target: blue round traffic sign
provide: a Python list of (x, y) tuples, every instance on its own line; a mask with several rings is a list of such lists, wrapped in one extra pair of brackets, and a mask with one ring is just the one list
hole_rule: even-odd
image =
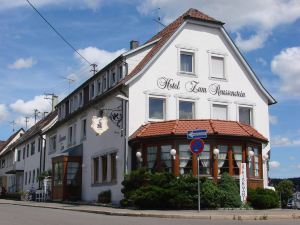
[(190, 150), (193, 154), (197, 154), (197, 155), (203, 152), (204, 148), (204, 143), (202, 139), (195, 139), (191, 141), (190, 144)]

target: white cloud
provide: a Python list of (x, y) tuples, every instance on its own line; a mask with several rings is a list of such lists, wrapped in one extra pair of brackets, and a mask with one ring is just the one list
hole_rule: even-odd
[(0, 104), (0, 122), (4, 121), (7, 117), (8, 115), (7, 109), (5, 105), (4, 104)]
[(279, 136), (274, 136), (276, 137), (272, 138), (271, 142), (272, 146), (277, 147), (284, 146), (286, 147), (291, 146), (295, 146), (300, 145), (300, 139), (292, 139), (287, 137)]
[(278, 122), (278, 117), (276, 116), (270, 115), (269, 118), (269, 120), (272, 125), (276, 125)]
[(295, 166), (298, 167), (296, 168), (300, 169), (300, 164), (299, 164)]
[[(96, 47), (86, 47), (88, 48), (80, 49), (77, 51), (82, 55), (89, 61), (92, 63), (96, 63), (98, 65), (97, 69), (100, 70), (104, 66), (120, 55), (126, 51), (125, 49), (122, 49), (112, 52), (101, 49), (99, 49)], [(85, 61), (75, 53), (75, 57), (79, 59), (83, 62)]]
[(261, 32), (258, 32), (258, 34), (252, 35), (247, 39), (242, 38), (240, 34), (241, 33), (237, 33), (237, 38), (236, 36), (235, 42), (239, 48), (243, 50), (245, 52), (251, 51), (256, 49), (263, 48), (264, 46), (264, 44), (267, 39), (269, 35), (269, 34)]
[(239, 32), (246, 28), (254, 34), (246, 40), (237, 35), (237, 42), (242, 50), (251, 50), (263, 47), (265, 42), (270, 34), (271, 34), (273, 29), (281, 25), (289, 24), (294, 22), (300, 18), (300, 0), (254, 0), (250, 1), (232, 0), (223, 1), (217, 0), (188, 0), (184, 1), (180, 0), (145, 0), (140, 3), (138, 9), (142, 14), (155, 15), (153, 10), (157, 9), (159, 6), (161, 14), (163, 14), (163, 19), (164, 23), (169, 23), (189, 8), (193, 7), (213, 17), (226, 23), (227, 28), (234, 32)]
[(41, 95), (39, 96), (35, 96), (32, 100), (26, 101), (19, 99), (15, 102), (11, 104), (10, 103), (10, 108), (14, 111), (20, 114), (28, 116), (32, 116), (34, 112), (34, 109), (38, 109), (41, 113), (46, 112), (50, 112), (51, 110), (51, 104), (48, 99), (43, 98), (46, 96)]
[(20, 58), (16, 60), (13, 64), (9, 65), (8, 64), (8, 68), (13, 69), (18, 69), (29, 68), (33, 66), (33, 65), (37, 63), (32, 57), (28, 58)]
[(264, 58), (260, 57), (256, 59), (256, 62), (260, 63), (262, 66), (266, 66), (268, 64), (266, 60)]
[(296, 157), (292, 156), (291, 157), (290, 155), (289, 160), (293, 161), (296, 160)]
[[(38, 7), (42, 7), (46, 6), (55, 5), (62, 7), (62, 6), (71, 7), (75, 6), (80, 7), (86, 7), (94, 10), (95, 9), (99, 8), (103, 2), (103, 0), (30, 0), (30, 1), (34, 6)], [(0, 6), (1, 4), (0, 10), (6, 10), (21, 7), (29, 6), (27, 2), (24, 0), (0, 0)]]
[(26, 118), (21, 116), (19, 117), (14, 120), (17, 126), (21, 127), (25, 129), (27, 128), (28, 129), (32, 126), (33, 126), (35, 121), (34, 120), (32, 117), (28, 118), (27, 119), (27, 125), (26, 122)]
[(280, 89), (281, 91), (295, 96), (299, 96), (300, 94), (300, 60), (300, 46), (289, 48), (283, 50), (277, 55), (274, 57), (271, 63), (271, 68), (273, 73), (277, 75), (280, 79)]
[(276, 161), (270, 161), (269, 164), (270, 168), (274, 168), (273, 169), (281, 167), (280, 166), (280, 162)]

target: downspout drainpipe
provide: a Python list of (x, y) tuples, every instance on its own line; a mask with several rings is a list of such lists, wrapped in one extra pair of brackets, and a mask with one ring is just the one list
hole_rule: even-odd
[[(123, 99), (122, 101), (122, 105), (124, 116), (124, 120), (123, 124), (124, 124), (123, 128), (124, 134), (123, 132), (124, 138), (124, 151), (125, 149), (124, 156), (124, 174), (127, 174), (128, 172), (128, 108), (129, 110), (128, 104), (128, 100)], [(127, 94), (125, 92), (121, 91), (120, 92), (127, 98), (128, 98)], [(124, 108), (124, 104), (125, 102), (125, 106)]]
[[(45, 169), (45, 158), (46, 150), (45, 152), (46, 146), (46, 139), (42, 137), (44, 136), (40, 134), (41, 141), (40, 144), (41, 145), (40, 148), (41, 148), (40, 151), (40, 174), (43, 170), (44, 173)], [(41, 183), (39, 180), (39, 188), (41, 187)], [(43, 148), (43, 143), (45, 143), (44, 147)], [(43, 159), (43, 163), (42, 165), (42, 161)]]

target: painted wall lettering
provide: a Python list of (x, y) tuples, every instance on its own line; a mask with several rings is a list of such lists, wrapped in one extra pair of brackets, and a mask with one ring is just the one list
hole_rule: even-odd
[(207, 93), (207, 89), (203, 87), (202, 88), (199, 84), (199, 82), (195, 81), (188, 81), (190, 82), (186, 82), (185, 87), (188, 92), (201, 93)]
[(173, 89), (178, 90), (180, 89), (180, 81), (175, 82), (174, 80), (169, 78), (163, 77), (162, 77), (157, 80), (157, 84), (160, 89), (165, 89), (169, 90)]
[(229, 96), (240, 97), (244, 97), (247, 95), (242, 91), (236, 91), (226, 90), (222, 89), (220, 85), (216, 83), (209, 85), (209, 92), (213, 95), (223, 96), (221, 95)]

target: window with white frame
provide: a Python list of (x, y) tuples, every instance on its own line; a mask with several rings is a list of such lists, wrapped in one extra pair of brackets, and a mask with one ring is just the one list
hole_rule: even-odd
[(152, 120), (164, 120), (166, 117), (166, 100), (165, 98), (155, 97), (149, 97), (149, 119)]
[(191, 101), (179, 100), (179, 119), (194, 119), (195, 115), (195, 102)]
[(77, 110), (78, 106), (78, 97), (76, 94), (73, 98), (74, 104), (73, 102), (74, 110), (73, 108), (74, 111)]
[(219, 104), (212, 104), (212, 119), (227, 120), (228, 118), (228, 107), (227, 105)]
[(192, 52), (181, 51), (180, 54), (180, 72), (187, 73), (195, 73), (194, 66), (194, 53)]
[(253, 118), (253, 109), (250, 107), (239, 106), (239, 122), (242, 123), (250, 125), (253, 125), (252, 116)]
[(218, 79), (223, 80), (227, 79), (226, 78), (225, 71), (225, 56), (223, 55), (219, 55), (211, 54), (210, 57), (210, 78)]
[(51, 153), (56, 152), (57, 144), (57, 137), (58, 136), (54, 135), (50, 137), (49, 140), (49, 153)]
[(73, 111), (73, 98), (71, 98), (69, 102), (69, 112), (72, 113)]

